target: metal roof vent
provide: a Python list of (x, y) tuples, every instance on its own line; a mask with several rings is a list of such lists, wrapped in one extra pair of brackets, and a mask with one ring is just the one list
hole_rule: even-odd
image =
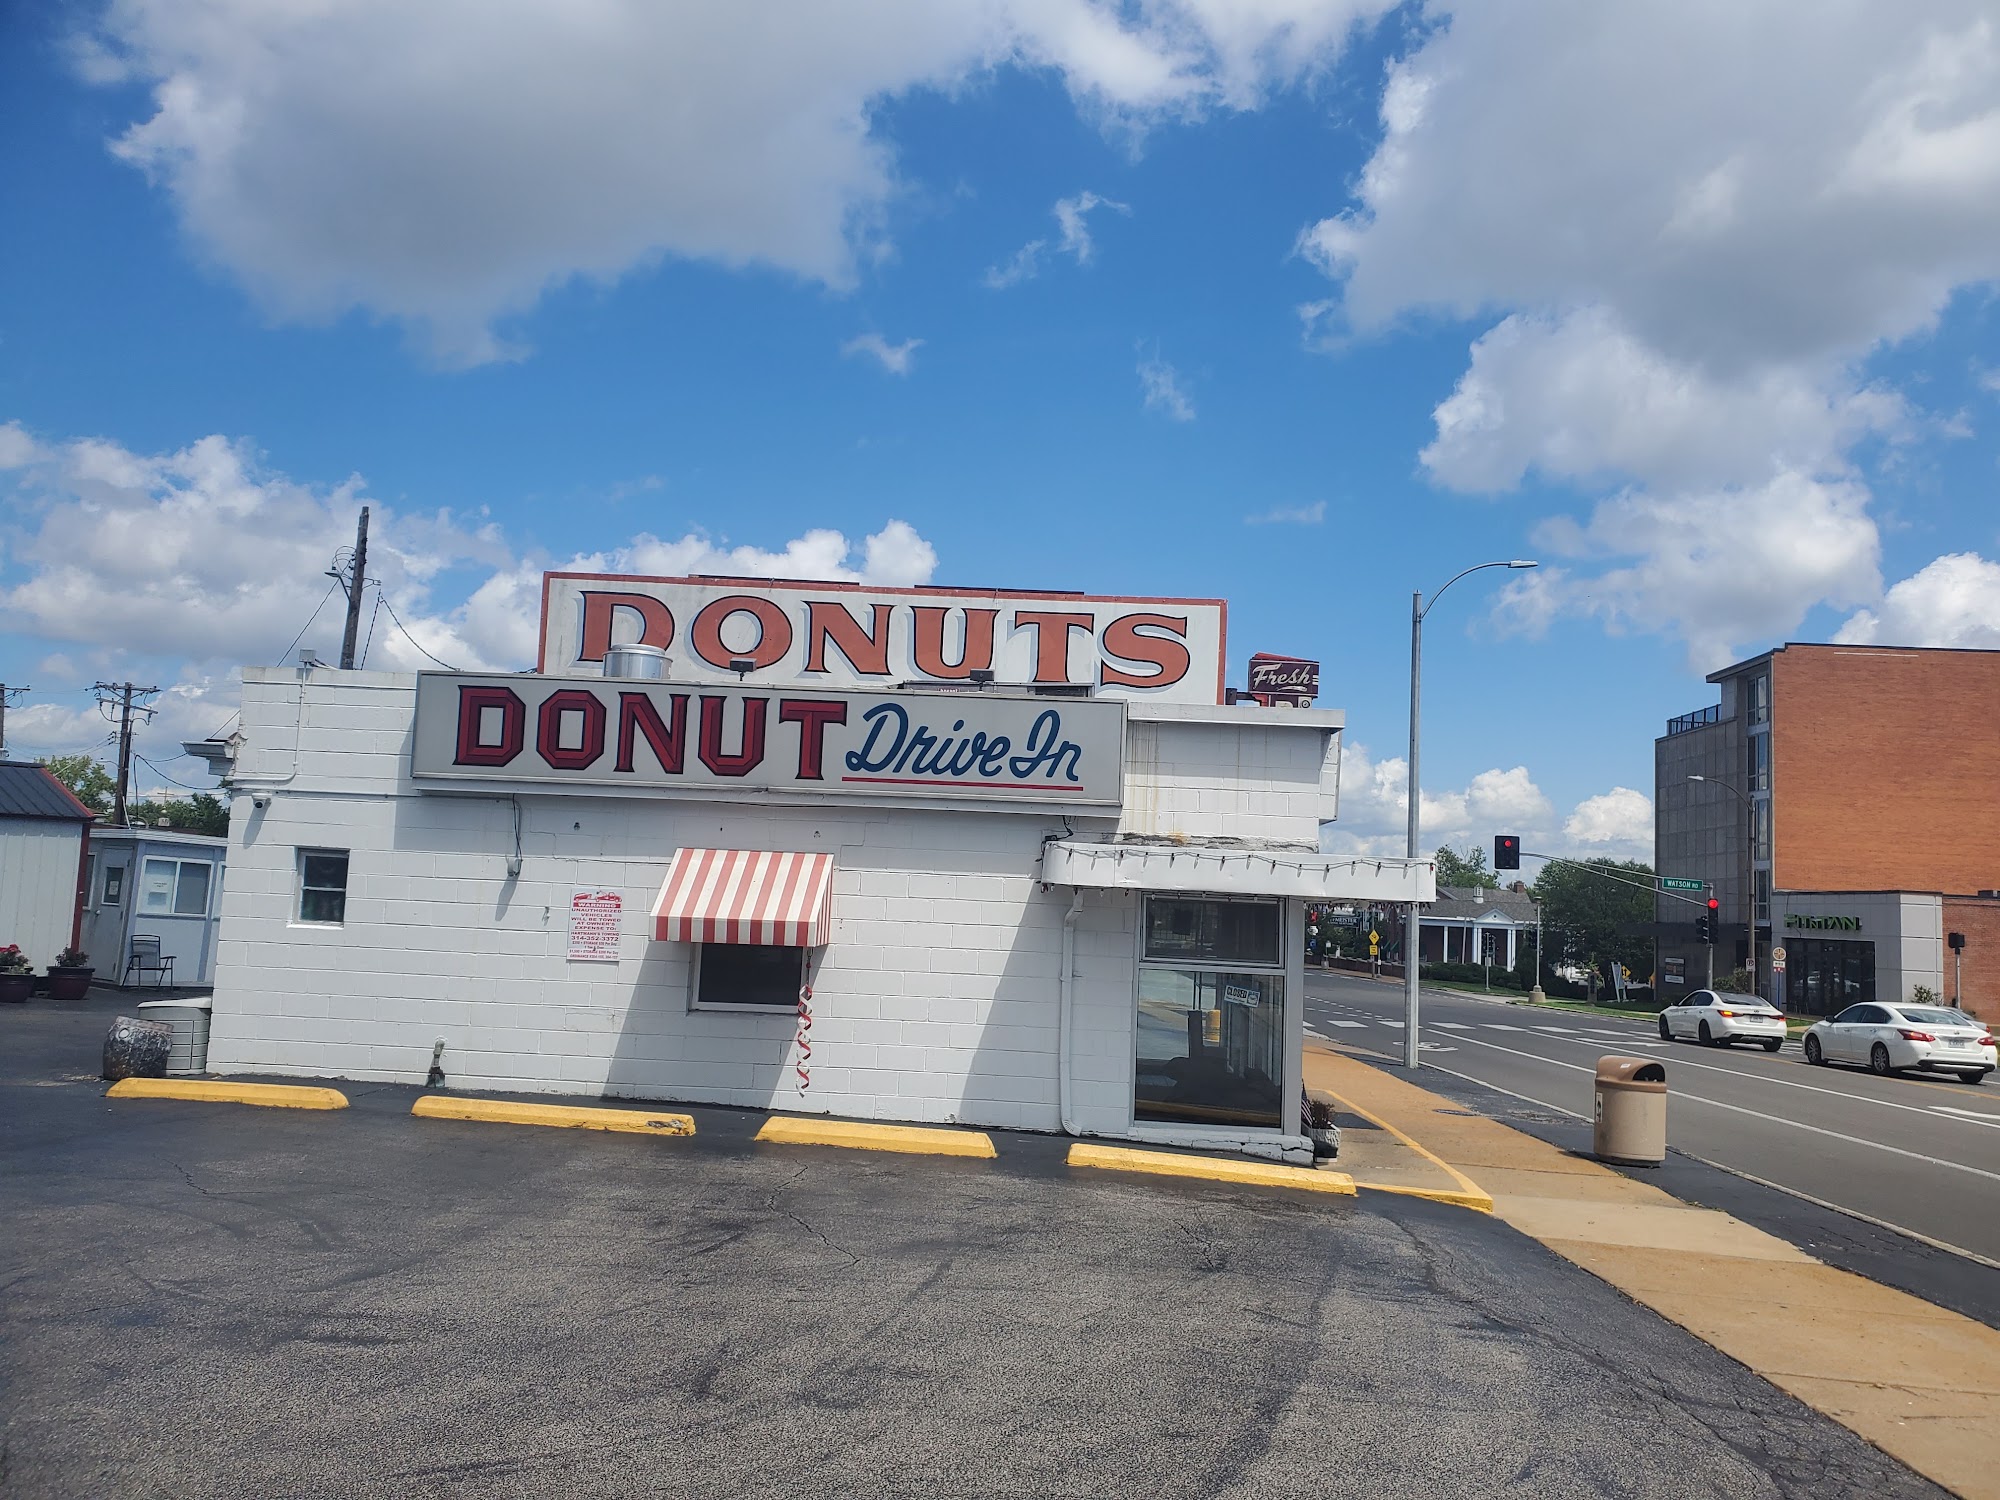
[(646, 680), (663, 680), (672, 662), (662, 647), (640, 644), (609, 646), (603, 661), (603, 676), (607, 678)]

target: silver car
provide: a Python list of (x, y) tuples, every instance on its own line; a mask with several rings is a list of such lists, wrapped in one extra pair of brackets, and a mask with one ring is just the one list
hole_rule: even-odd
[(1996, 1067), (1996, 1046), (1989, 1027), (1962, 1011), (1946, 1007), (1880, 1003), (1852, 1005), (1832, 1018), (1818, 1021), (1807, 1030), (1802, 1044), (1809, 1064), (1843, 1063), (1865, 1065), (1878, 1075), (1890, 1075), (1906, 1069), (1948, 1073), (1975, 1085)]

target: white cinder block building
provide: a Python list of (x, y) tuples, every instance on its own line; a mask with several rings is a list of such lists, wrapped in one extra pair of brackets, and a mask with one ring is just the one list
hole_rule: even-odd
[(209, 1064), (215, 1070), (424, 1083), (437, 1047), (452, 1088), (597, 1095), (1134, 1137), (1300, 1155), (1303, 903), (1431, 899), (1430, 865), (1321, 856), (1317, 828), (1336, 813), (1338, 713), (1219, 705), (1223, 608), (1217, 603), (692, 580), (550, 579), (545, 589), (543, 672), (505, 675), (268, 670), (246, 671)]

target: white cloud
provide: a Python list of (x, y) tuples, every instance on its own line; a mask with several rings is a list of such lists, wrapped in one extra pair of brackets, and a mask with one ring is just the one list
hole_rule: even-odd
[(1420, 457), (1436, 480), (1459, 491), (1512, 489), (1532, 468), (1549, 478), (1574, 481), (1637, 479), (1661, 485), (1755, 484), (1782, 470), (1842, 471), (1844, 451), (1865, 432), (1895, 433), (1906, 421), (1906, 403), (1892, 391), (1852, 388), (1843, 371), (1817, 378), (1796, 366), (1777, 366), (1725, 376), (1711, 375), (1698, 365), (1666, 356), (1625, 332), (1601, 306), (1554, 317), (1520, 314), (1507, 318), (1474, 342), (1470, 367), (1435, 413), (1437, 436)]
[(1005, 262), (988, 268), (982, 276), (983, 284), (990, 289), (1003, 290), (1036, 276), (1039, 271), (1039, 257), (1046, 244), (1046, 240), (1036, 239), (1028, 242)]
[[(1420, 845), (1427, 854), (1441, 845), (1485, 847), (1495, 833), (1512, 832), (1528, 837), (1546, 834), (1554, 824), (1553, 808), (1524, 765), (1508, 769), (1494, 768), (1478, 773), (1463, 789), (1425, 791), (1421, 801)], [(1400, 756), (1375, 761), (1364, 745), (1343, 738), (1339, 819), (1322, 829), (1322, 844), (1329, 852), (1403, 856), (1407, 847), (1407, 761)]]
[(1391, 71), (1381, 106), (1386, 137), (1363, 173), (1358, 209), (1310, 228), (1303, 245), (1343, 280), (1346, 312), (1362, 326), (1380, 326), (1406, 308), (1431, 307), (1471, 316), (1491, 307), (1605, 306), (1647, 347), (1722, 371), (1834, 358), (1928, 327), (1955, 286), (2000, 275), (2000, 33), (1987, 0), (1857, 0), (1832, 25), (1815, 0), (1779, 0), (1753, 7), (1581, 6), (1561, 0), (1450, 0), (1450, 20)]
[(1597, 617), (1614, 629), (1671, 630), (1686, 641), (1691, 668), (1707, 672), (1740, 656), (1747, 645), (1790, 634), (1815, 602), (1851, 608), (1879, 592), (1879, 538), (1861, 485), (1784, 472), (1763, 486), (1659, 493), (1634, 488), (1597, 504), (1584, 525), (1558, 519), (1537, 528), (1537, 545), (1587, 564), (1608, 560), (1621, 564), (1593, 574), (1550, 565), (1515, 580), (1503, 591), (1495, 613), (1508, 626), (1535, 635), (1562, 613)]
[(1125, 125), (1257, 104), (1268, 87), (1289, 82), (1335, 57), (1353, 23), (1386, 10), (1386, 0), (1173, 0), (1128, 9), (1085, 0), (1008, 0), (942, 5), (926, 0), (702, 6), (614, 0), (583, 6), (500, 0), (479, 7), (350, 0), (276, 6), (261, 0), (118, 0), (78, 51), (80, 74), (94, 82), (144, 85), (151, 111), (120, 134), (113, 149), (166, 189), (189, 239), (278, 318), (319, 321), (355, 308), (412, 326), (436, 359), (471, 364), (521, 353), (494, 325), (573, 277), (614, 280), (665, 256), (772, 268), (840, 289), (854, 282), (858, 254), (881, 244), (886, 210), (901, 188), (893, 149), (873, 129), (879, 105), (922, 88), (948, 89), (1007, 65), (1054, 71), (1088, 112)]
[(914, 337), (892, 346), (880, 333), (870, 332), (859, 335), (843, 344), (841, 353), (850, 357), (860, 354), (865, 354), (877, 360), (886, 372), (900, 376), (909, 374), (915, 350), (925, 341)]
[[(56, 655), (75, 676), (161, 684), (160, 712), (142, 736), (142, 750), (163, 764), (177, 756), (179, 739), (205, 737), (234, 709), (238, 665), (279, 661), (293, 642), (336, 658), (345, 599), (324, 575), (337, 549), (350, 544), (359, 505), (371, 504), (370, 579), (362, 614), (367, 666), (406, 670), (431, 665), (433, 657), (459, 668), (523, 669), (535, 660), (542, 571), (546, 569), (824, 579), (906, 586), (929, 582), (937, 563), (936, 551), (906, 521), (892, 520), (857, 544), (837, 529), (814, 528), (776, 550), (727, 543), (696, 531), (670, 541), (642, 532), (619, 548), (561, 559), (521, 550), (485, 519), (399, 511), (370, 500), (359, 477), (329, 489), (302, 485), (262, 467), (246, 444), (211, 435), (175, 453), (145, 456), (100, 438), (43, 444), (12, 424), (0, 428), (0, 441), (22, 458), (0, 496), (12, 543), (0, 581), (0, 631), (63, 648)], [(9, 716), (9, 740), (19, 753), (98, 749), (106, 726), (86, 699), (73, 691), (60, 699), (40, 696)]]
[[(1088, 214), (1103, 207), (1129, 216), (1130, 206), (1085, 190), (1073, 197), (1058, 199), (1051, 209), (1059, 230), (1057, 252), (1070, 254), (1078, 265), (1088, 264), (1094, 254), (1094, 242), (1089, 229)], [(990, 267), (982, 275), (983, 284), (990, 289), (1003, 290), (1036, 277), (1041, 270), (1041, 256), (1048, 247), (1046, 238), (1036, 238), (1029, 241), (1005, 261)]]
[(1129, 216), (1131, 211), (1128, 205), (1102, 197), (1094, 192), (1086, 190), (1073, 197), (1058, 200), (1052, 209), (1060, 230), (1059, 249), (1072, 255), (1079, 265), (1089, 263), (1094, 253), (1094, 244), (1087, 221), (1087, 215), (1096, 209), (1107, 208)]
[(1174, 368), (1156, 356), (1141, 359), (1137, 369), (1146, 409), (1160, 412), (1177, 422), (1191, 422), (1196, 415), (1193, 403), (1180, 384), (1180, 378)]
[(2000, 564), (1971, 553), (1944, 555), (1889, 589), (1877, 608), (1856, 611), (1832, 638), (1838, 643), (2000, 649)]
[(1299, 243), (1339, 284), (1339, 298), (1302, 307), (1309, 343), (1335, 348), (1415, 310), (1501, 319), (1476, 342), (1459, 387), (1439, 405), (1423, 464), (1440, 484), (1467, 491), (1507, 490), (1531, 474), (1608, 494), (1585, 519), (1544, 529), (1577, 564), (1516, 581), (1506, 593), (1513, 620), (1535, 624), (1561, 612), (1594, 614), (1619, 627), (1680, 632), (1699, 666), (1796, 624), (1819, 604), (1849, 609), (1879, 596), (1877, 524), (1851, 452), (1865, 436), (1905, 440), (1926, 426), (1897, 392), (1861, 382), (1855, 371), (1874, 350), (1929, 330), (1954, 290), (2000, 277), (2000, 31), (1985, 0), (1859, 0), (1832, 26), (1811, 0), (1778, 0), (1756, 7), (1592, 7), (1551, 0), (1439, 0), (1434, 30), (1388, 73), (1381, 104), (1384, 138), (1362, 175), (1353, 209), (1309, 227)]
[(1615, 786), (1610, 792), (1583, 799), (1565, 821), (1563, 831), (1572, 851), (1583, 850), (1611, 857), (1652, 862), (1654, 847), (1654, 809), (1650, 798), (1638, 790)]
[(1325, 501), (1321, 500), (1302, 507), (1276, 507), (1264, 513), (1244, 517), (1245, 525), (1290, 524), (1317, 525), (1323, 523), (1327, 507)]

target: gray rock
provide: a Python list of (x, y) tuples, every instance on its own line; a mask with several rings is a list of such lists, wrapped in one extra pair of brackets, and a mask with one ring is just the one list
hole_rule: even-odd
[(103, 1051), (102, 1077), (112, 1080), (134, 1077), (158, 1078), (165, 1076), (172, 1043), (172, 1027), (166, 1023), (120, 1016), (107, 1033)]

